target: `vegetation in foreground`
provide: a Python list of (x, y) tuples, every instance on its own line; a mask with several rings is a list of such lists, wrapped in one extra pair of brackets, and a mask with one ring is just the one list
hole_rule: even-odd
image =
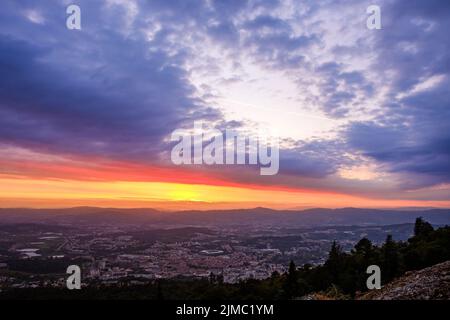
[(185, 299), (214, 300), (218, 299), (229, 300), (246, 300), (261, 299), (274, 300), (295, 299), (314, 292), (326, 299), (350, 299), (355, 297), (356, 293), (366, 291), (366, 281), (368, 276), (365, 271), (369, 265), (378, 265), (381, 269), (382, 284), (386, 284), (408, 271), (421, 269), (450, 259), (450, 226), (434, 229), (431, 224), (421, 218), (416, 218), (413, 237), (404, 242), (395, 242), (389, 234), (383, 246), (375, 246), (366, 238), (361, 239), (350, 252), (344, 252), (337, 242), (333, 242), (327, 259), (324, 265), (318, 266), (304, 265), (298, 269), (292, 261), (286, 274), (274, 273), (270, 278), (262, 280), (251, 279), (234, 284), (226, 284), (220, 275), (211, 275), (209, 280), (174, 279), (151, 281), (146, 285), (132, 285), (126, 280), (116, 286), (93, 285), (77, 290), (70, 291), (66, 289), (44, 288), (6, 290), (0, 294), (0, 298), (5, 299), (139, 299), (168, 300)]

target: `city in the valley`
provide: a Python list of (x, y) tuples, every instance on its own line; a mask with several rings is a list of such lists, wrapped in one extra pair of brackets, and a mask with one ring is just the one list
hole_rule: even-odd
[[(143, 284), (160, 279), (204, 279), (227, 283), (235, 283), (247, 279), (265, 279), (276, 273), (284, 273), (292, 260), (298, 265), (310, 264), (315, 265), (321, 264), (326, 260), (332, 241), (338, 241), (344, 249), (350, 250), (360, 238), (366, 237), (375, 243), (382, 243), (389, 233), (399, 240), (407, 239), (414, 231), (411, 223), (393, 223), (389, 225), (375, 225), (366, 217), (367, 223), (358, 225), (345, 225), (347, 221), (333, 222), (330, 217), (325, 223), (309, 221), (313, 215), (281, 212), (265, 213), (259, 211), (216, 213), (213, 220), (211, 213), (172, 214), (168, 213), (113, 213), (97, 212), (86, 214), (63, 214), (40, 212), (21, 214), (17, 212), (0, 214), (0, 290), (11, 288), (64, 287), (67, 276), (66, 272), (68, 265), (77, 265), (81, 268), (82, 286), (115, 285), (126, 283), (134, 285)], [(241, 222), (236, 223), (237, 214)]]

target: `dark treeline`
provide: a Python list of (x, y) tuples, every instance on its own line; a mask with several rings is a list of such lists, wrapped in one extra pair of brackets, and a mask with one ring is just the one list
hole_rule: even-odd
[(414, 229), (414, 236), (404, 242), (395, 242), (389, 234), (386, 240), (381, 246), (375, 246), (366, 238), (361, 239), (350, 252), (344, 252), (337, 242), (333, 242), (326, 262), (319, 266), (304, 265), (298, 269), (292, 261), (287, 274), (274, 273), (270, 278), (263, 280), (250, 279), (234, 284), (223, 283), (223, 278), (219, 275), (211, 275), (209, 280), (197, 280), (175, 279), (152, 281), (145, 285), (131, 285), (126, 280), (113, 287), (92, 284), (80, 290), (70, 291), (66, 289), (46, 288), (7, 290), (0, 294), (0, 298), (67, 299), (77, 298), (82, 299), (214, 299), (234, 300), (265, 299), (271, 300), (297, 298), (308, 294), (320, 292), (327, 297), (337, 299), (354, 297), (356, 293), (366, 291), (367, 269), (368, 265), (378, 265), (381, 269), (381, 275), (382, 283), (387, 283), (408, 271), (421, 269), (450, 259), (450, 227), (448, 226), (434, 230), (433, 226), (421, 218), (417, 218)]
[(328, 258), (324, 265), (313, 267), (306, 265), (297, 269), (291, 261), (289, 271), (284, 280), (284, 297), (289, 298), (301, 296), (311, 292), (324, 291), (332, 295), (341, 294), (353, 297), (357, 291), (367, 291), (366, 282), (368, 275), (366, 271), (369, 265), (378, 265), (381, 269), (381, 279), (383, 284), (387, 283), (409, 271), (421, 269), (450, 259), (450, 227), (445, 227), (434, 230), (431, 224), (417, 217), (414, 228), (414, 236), (404, 242), (395, 242), (389, 234), (382, 246), (375, 246), (366, 238), (361, 239), (349, 253), (343, 252), (338, 243), (333, 242)]

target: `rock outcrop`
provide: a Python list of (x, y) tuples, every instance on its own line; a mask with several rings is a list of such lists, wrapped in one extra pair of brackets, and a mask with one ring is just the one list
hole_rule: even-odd
[(385, 285), (379, 290), (372, 290), (356, 298), (362, 300), (450, 300), (450, 261), (445, 262), (418, 271), (408, 272), (403, 276)]

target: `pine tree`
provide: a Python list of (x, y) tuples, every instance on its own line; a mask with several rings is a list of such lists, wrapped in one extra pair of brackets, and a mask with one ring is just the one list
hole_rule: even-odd
[(371, 254), (373, 250), (373, 246), (371, 241), (368, 239), (364, 237), (354, 246), (354, 251), (356, 254), (360, 254), (364, 256), (367, 256)]
[(343, 251), (340, 245), (335, 241), (333, 241), (329, 254), (327, 261), (325, 262), (325, 266), (329, 273), (331, 277), (332, 282), (336, 284), (340, 283), (339, 282), (340, 276), (340, 272), (343, 272), (343, 266), (344, 260), (343, 262), (344, 255)]
[(294, 261), (291, 260), (290, 262), (288, 271), (286, 279), (284, 284), (284, 288), (285, 294), (288, 299), (290, 299), (296, 295), (298, 291), (297, 274), (297, 268), (294, 262)]
[(399, 274), (399, 251), (396, 243), (392, 240), (392, 235), (388, 235), (384, 244), (382, 248), (383, 255), (381, 272), (383, 276), (382, 278), (389, 281), (391, 280)]
[(434, 230), (431, 224), (425, 221), (424, 221), (422, 217), (420, 217), (416, 219), (414, 229), (414, 235), (418, 238), (426, 237), (431, 234)]

